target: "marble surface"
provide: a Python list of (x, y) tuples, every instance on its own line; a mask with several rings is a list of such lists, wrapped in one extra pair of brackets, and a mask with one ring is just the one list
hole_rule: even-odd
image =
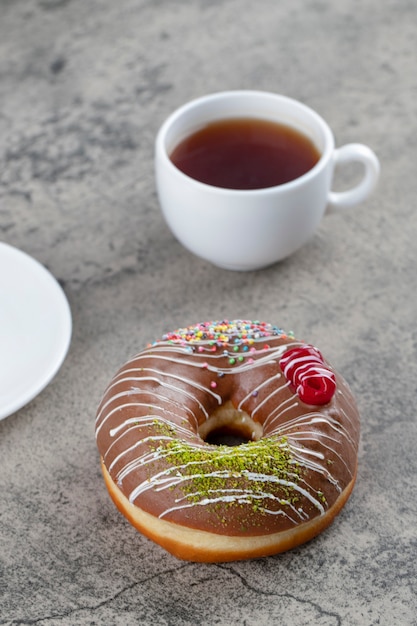
[[(417, 625), (416, 513), (417, 282), (416, 153), (417, 120), (416, 11), (411, 0), (314, 2), (142, 0), (32, 0), (1, 0), (0, 17), (0, 239), (36, 257), (61, 282), (73, 315), (73, 336), (69, 354), (53, 382), (29, 404), (0, 423), (0, 625), (220, 625), (319, 624), (324, 626)], [(346, 377), (357, 397), (363, 419), (358, 478), (353, 495), (333, 526), (312, 542), (284, 555), (244, 562), (208, 565), (180, 562), (137, 533), (117, 512), (104, 489), (94, 437), (95, 411), (105, 386), (120, 364), (150, 340), (184, 324), (223, 317), (261, 319), (277, 323), (318, 346)], [(153, 176), (154, 135), (171, 110), (192, 98), (209, 92), (236, 88), (265, 89), (298, 98), (317, 110), (332, 125), (338, 145), (359, 141), (370, 145), (380, 157), (382, 172), (378, 190), (360, 207), (325, 218), (316, 237), (290, 259), (259, 272), (237, 273), (220, 270), (190, 255), (170, 234), (159, 211)], [(358, 175), (354, 170), (338, 174), (335, 185), (344, 188)]]

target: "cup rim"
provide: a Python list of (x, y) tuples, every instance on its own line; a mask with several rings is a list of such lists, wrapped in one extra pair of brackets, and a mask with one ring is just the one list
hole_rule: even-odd
[[(155, 144), (156, 159), (161, 158), (165, 165), (176, 175), (195, 187), (223, 195), (264, 195), (282, 193), (307, 182), (318, 174), (326, 165), (334, 151), (335, 145), (333, 133), (326, 121), (312, 108), (298, 100), (282, 94), (258, 90), (228, 90), (208, 94), (193, 99), (176, 108), (165, 120), (157, 132)], [(295, 106), (309, 115), (321, 127), (325, 140), (325, 146), (317, 163), (306, 173), (288, 182), (273, 186), (253, 189), (239, 189), (215, 186), (197, 180), (186, 174), (176, 167), (169, 157), (165, 144), (166, 135), (173, 123), (190, 110), (203, 104), (230, 97), (241, 97), (239, 96), (262, 97), (283, 101)], [(213, 117), (213, 120), (222, 118)]]

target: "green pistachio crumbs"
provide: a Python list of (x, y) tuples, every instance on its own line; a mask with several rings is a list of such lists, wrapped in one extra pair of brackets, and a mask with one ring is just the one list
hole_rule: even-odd
[(286, 484), (276, 484), (280, 480), (297, 485), (301, 475), (301, 467), (293, 458), (286, 437), (273, 437), (245, 443), (238, 446), (217, 445), (209, 445), (202, 447), (196, 447), (176, 437), (173, 429), (159, 423), (154, 425), (162, 432), (171, 438), (167, 441), (161, 441), (157, 449), (172, 466), (172, 475), (181, 476), (180, 488), (188, 501), (195, 504), (208, 499), (215, 500), (223, 494), (231, 495), (230, 499), (222, 500), (222, 505), (233, 506), (250, 505), (253, 511), (261, 512), (264, 505), (270, 506), (271, 502), (265, 494), (271, 492), (280, 494), (280, 505), (295, 504), (299, 498), (297, 490)]

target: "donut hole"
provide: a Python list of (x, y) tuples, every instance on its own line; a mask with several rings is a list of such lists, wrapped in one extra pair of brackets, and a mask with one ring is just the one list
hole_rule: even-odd
[(261, 425), (253, 420), (246, 412), (236, 409), (229, 400), (213, 412), (207, 420), (199, 426), (199, 435), (205, 442), (211, 445), (221, 445), (236, 446), (253, 441), (258, 441), (262, 436), (263, 430)]
[(214, 429), (209, 433), (205, 440), (205, 442), (211, 445), (218, 445), (237, 446), (242, 444), (247, 443), (252, 440), (246, 436), (237, 429), (227, 426)]

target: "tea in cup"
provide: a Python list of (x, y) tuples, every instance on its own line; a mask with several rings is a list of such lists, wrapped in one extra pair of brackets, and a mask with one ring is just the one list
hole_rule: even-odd
[[(229, 91), (209, 95), (189, 102), (170, 115), (158, 132), (156, 140), (155, 168), (157, 191), (162, 212), (172, 232), (185, 247), (198, 256), (222, 268), (234, 270), (254, 270), (270, 265), (291, 255), (313, 236), (326, 212), (353, 206), (365, 200), (375, 187), (379, 176), (379, 162), (373, 151), (363, 144), (348, 144), (336, 150), (333, 134), (326, 122), (314, 111), (302, 103), (281, 95), (256, 91)], [(331, 190), (335, 165), (359, 161), (363, 166), (363, 176), (359, 183), (347, 191), (335, 192)]]

